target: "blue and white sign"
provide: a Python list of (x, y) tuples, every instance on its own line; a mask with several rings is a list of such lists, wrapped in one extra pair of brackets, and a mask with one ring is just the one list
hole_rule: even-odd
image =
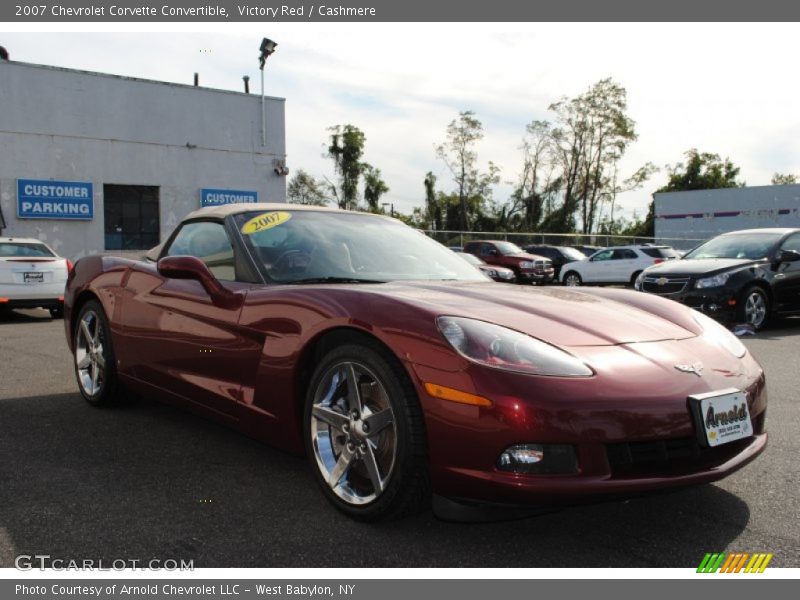
[(258, 200), (258, 193), (255, 191), (229, 190), (219, 189), (204, 189), (201, 189), (201, 207), (225, 205), (225, 204), (246, 203), (256, 203)]
[(42, 219), (93, 220), (93, 184), (89, 182), (73, 182), (63, 181), (19, 179), (17, 193), (17, 214), (18, 218)]

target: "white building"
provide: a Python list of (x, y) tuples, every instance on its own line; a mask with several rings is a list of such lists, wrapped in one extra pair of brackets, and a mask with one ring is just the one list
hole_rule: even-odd
[(764, 186), (658, 193), (654, 194), (655, 208), (655, 234), (657, 238), (668, 240), (678, 247), (693, 247), (697, 243), (691, 240), (682, 245), (673, 241), (677, 239), (692, 240), (704, 240), (726, 232), (754, 228), (779, 227), (800, 227), (800, 185), (772, 185)]
[(285, 202), (285, 100), (268, 97), (264, 103), (264, 146), (262, 142), (262, 115), (261, 96), (0, 60), (0, 226), (3, 236), (35, 237), (44, 241), (62, 255), (73, 259), (93, 253), (138, 251), (152, 247), (167, 236), (182, 217), (203, 204), (250, 201)]

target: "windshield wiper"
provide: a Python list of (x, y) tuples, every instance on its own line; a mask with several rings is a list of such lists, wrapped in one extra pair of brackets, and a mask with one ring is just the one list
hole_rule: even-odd
[(285, 284), (322, 284), (353, 283), (378, 284), (387, 282), (380, 280), (346, 277), (337, 277), (329, 276), (327, 277), (319, 277), (302, 279), (290, 281), (279, 282)]

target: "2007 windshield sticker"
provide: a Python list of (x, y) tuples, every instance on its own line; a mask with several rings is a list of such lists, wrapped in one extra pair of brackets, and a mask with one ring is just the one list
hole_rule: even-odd
[(282, 224), (291, 219), (292, 215), (287, 212), (267, 212), (259, 215), (249, 220), (242, 226), (241, 231), (244, 234), (250, 235), (273, 228)]

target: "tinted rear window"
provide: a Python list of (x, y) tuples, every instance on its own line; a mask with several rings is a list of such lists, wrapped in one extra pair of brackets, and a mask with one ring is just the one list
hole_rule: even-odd
[(53, 257), (54, 255), (46, 246), (42, 244), (9, 242), (0, 242), (0, 257)]
[(640, 249), (643, 253), (651, 257), (656, 258), (677, 258), (677, 253), (671, 248), (644, 247)]

